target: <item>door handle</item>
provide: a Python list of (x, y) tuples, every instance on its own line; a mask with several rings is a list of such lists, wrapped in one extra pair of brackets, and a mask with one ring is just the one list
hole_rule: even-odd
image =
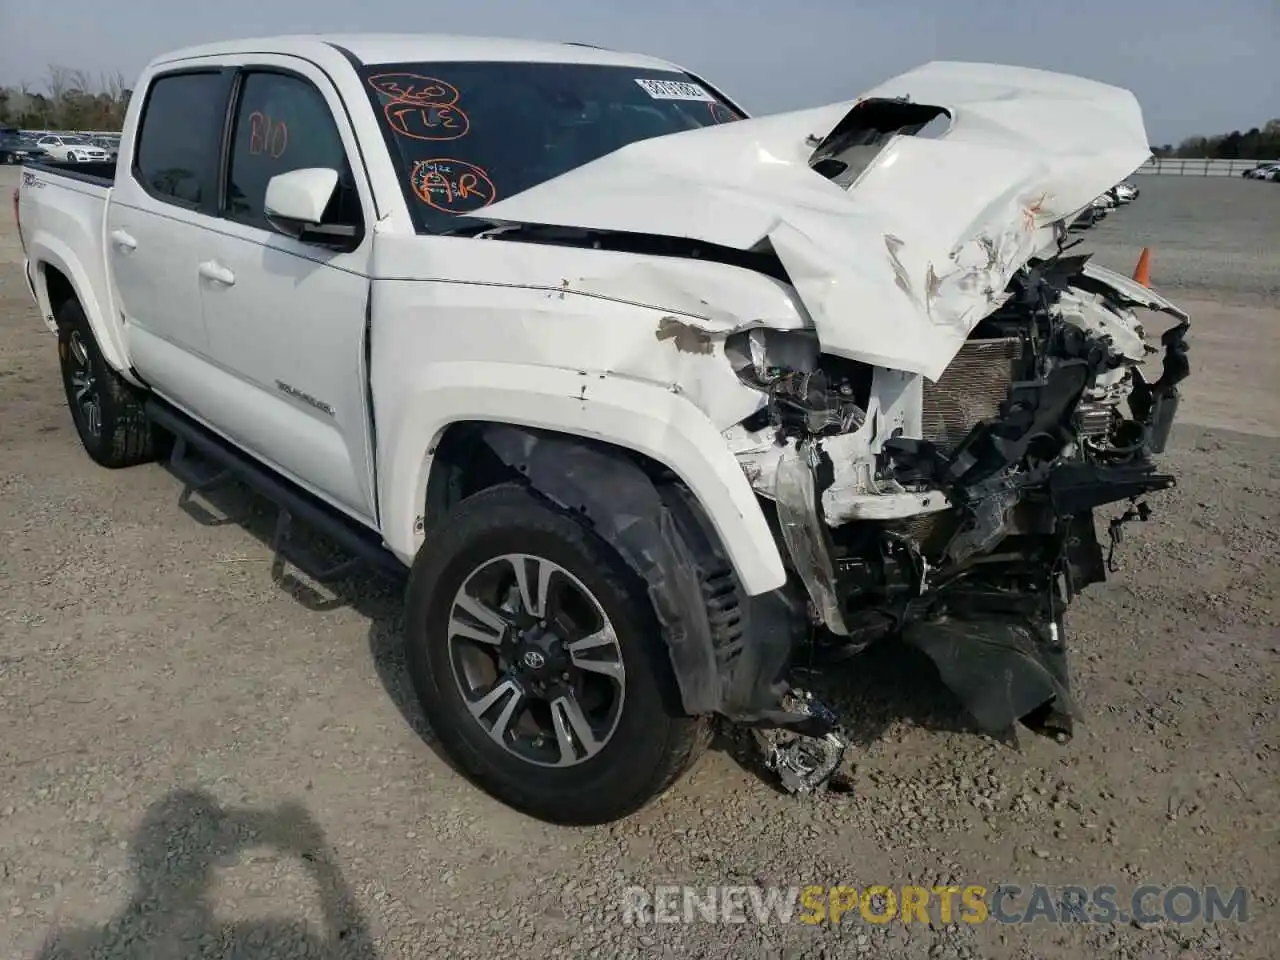
[(207, 261), (200, 264), (198, 269), (200, 276), (213, 282), (226, 286), (232, 286), (235, 282), (235, 275), (231, 270), (213, 261)]
[(111, 232), (111, 239), (114, 245), (120, 250), (125, 253), (131, 252), (137, 248), (137, 241), (126, 231), (122, 229), (117, 229)]

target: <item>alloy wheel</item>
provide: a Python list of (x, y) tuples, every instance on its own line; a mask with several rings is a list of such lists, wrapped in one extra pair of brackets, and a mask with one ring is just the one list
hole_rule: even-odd
[(599, 601), (577, 577), (549, 559), (526, 554), (507, 554), (485, 561), (466, 577), (451, 603), (447, 643), (453, 677), (473, 719), (495, 743), (526, 762), (549, 767), (573, 767), (596, 756), (609, 742), (621, 717), (625, 691), (625, 667), (616, 632)]
[(101, 411), (99, 394), (90, 356), (79, 331), (72, 331), (69, 340), (69, 349), (72, 362), (70, 377), (74, 392), (74, 403), (80, 414), (82, 422), (88, 433), (95, 437), (101, 436)]

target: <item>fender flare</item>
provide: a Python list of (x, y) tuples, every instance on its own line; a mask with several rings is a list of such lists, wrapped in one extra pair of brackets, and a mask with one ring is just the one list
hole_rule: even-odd
[[(68, 244), (45, 231), (38, 231), (30, 242), (27, 254), (40, 310), (48, 323), (52, 317), (56, 332), (56, 321), (49, 295), (45, 267), (53, 267), (66, 276), (84, 312), (99, 348), (108, 364), (130, 382), (140, 386), (132, 373), (126, 350), (116, 327), (109, 322), (95, 293), (95, 288), (85, 267)], [(104, 271), (103, 283), (110, 282)]]
[(788, 579), (776, 541), (747, 478), (712, 422), (684, 396), (660, 385), (614, 375), (521, 364), (454, 362), (413, 367), (413, 385), (390, 385), (392, 397), (375, 382), (374, 403), (379, 415), (378, 449), (380, 501), (383, 511), (383, 534), (387, 547), (409, 565), (423, 542), (427, 485), (437, 447), (447, 428), (458, 422), (506, 424), (597, 441), (635, 451), (667, 467), (682, 481), (706, 515), (743, 588), (750, 597), (776, 590)]

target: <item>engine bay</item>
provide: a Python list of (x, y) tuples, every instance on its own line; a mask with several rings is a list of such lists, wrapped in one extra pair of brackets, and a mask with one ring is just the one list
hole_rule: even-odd
[(1138, 288), (1088, 264), (1089, 257), (1061, 255), (1029, 263), (1014, 276), (1001, 306), (974, 327), (968, 340), (938, 380), (820, 354), (815, 340), (802, 334), (755, 329), (732, 335), (725, 349), (741, 380), (768, 395), (761, 410), (725, 434), (759, 497), (771, 503), (796, 590), (806, 598), (816, 647), (836, 659), (856, 654), (873, 642), (895, 637), (925, 653), (982, 728), (996, 732), (1018, 722), (1059, 738), (1070, 737), (1073, 709), (1066, 663), (1064, 608), (1079, 591), (1106, 577), (1107, 565), (1094, 521), (1095, 508), (1128, 503), (1107, 528), (1114, 549), (1123, 523), (1150, 515), (1142, 496), (1174, 485), (1151, 461), (1164, 448), (1177, 404), (1177, 385), (1187, 374), (1186, 316), (1165, 302), (1154, 304), (1177, 321), (1161, 338), (1164, 354), (1159, 376), (1150, 381), (1144, 367), (1161, 349), (1151, 343), (1133, 308), (1146, 305)]

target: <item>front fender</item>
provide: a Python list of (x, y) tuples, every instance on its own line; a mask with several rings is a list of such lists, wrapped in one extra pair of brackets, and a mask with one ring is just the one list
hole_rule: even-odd
[(529, 365), (475, 361), (421, 365), (408, 370), (409, 383), (374, 383), (374, 401), (378, 416), (379, 489), (385, 544), (408, 565), (422, 545), (427, 483), (436, 446), (450, 424), (466, 421), (505, 423), (588, 438), (631, 449), (666, 466), (680, 478), (704, 510), (747, 594), (756, 595), (777, 589), (787, 581), (782, 558), (751, 486), (712, 422), (686, 398), (668, 388), (620, 376)]

